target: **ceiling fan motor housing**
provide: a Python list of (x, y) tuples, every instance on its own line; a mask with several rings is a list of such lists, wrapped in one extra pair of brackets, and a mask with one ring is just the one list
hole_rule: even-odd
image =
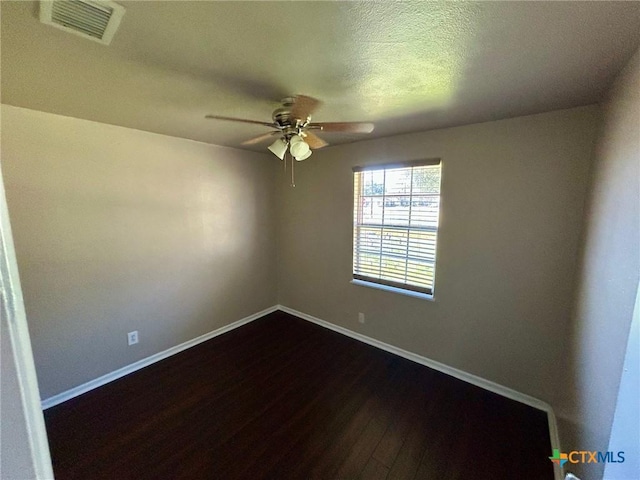
[(281, 100), (282, 106), (277, 108), (272, 115), (273, 122), (282, 127), (288, 127), (292, 126), (295, 127), (299, 126), (298, 124), (302, 123), (304, 119), (297, 119), (292, 117), (292, 108), (296, 100), (296, 97), (286, 97)]
[(272, 117), (273, 121), (279, 126), (284, 127), (291, 125), (291, 112), (290, 108), (285, 106), (286, 107), (279, 107), (273, 112)]

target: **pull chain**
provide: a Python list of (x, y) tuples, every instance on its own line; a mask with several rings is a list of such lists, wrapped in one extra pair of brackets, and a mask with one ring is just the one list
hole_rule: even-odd
[(294, 158), (289, 152), (285, 152), (283, 159), (283, 165), (284, 171), (286, 174), (287, 168), (287, 157), (291, 158), (290, 159), (291, 165), (290, 171), (291, 169), (291, 181), (290, 185), (295, 188), (295, 184), (294, 163)]

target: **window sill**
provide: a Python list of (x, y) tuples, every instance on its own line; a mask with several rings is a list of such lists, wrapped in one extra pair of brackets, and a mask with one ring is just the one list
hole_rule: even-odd
[(407, 290), (401, 288), (388, 286), (366, 281), (354, 279), (350, 282), (351, 284), (377, 289), (389, 292), (396, 293), (417, 298), (431, 301), (435, 301), (434, 296), (424, 293)]

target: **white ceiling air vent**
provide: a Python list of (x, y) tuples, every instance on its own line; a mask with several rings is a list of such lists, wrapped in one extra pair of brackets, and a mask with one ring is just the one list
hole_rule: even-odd
[(111, 1), (99, 0), (40, 0), (40, 18), (41, 22), (104, 44), (109, 45), (125, 12), (125, 8)]

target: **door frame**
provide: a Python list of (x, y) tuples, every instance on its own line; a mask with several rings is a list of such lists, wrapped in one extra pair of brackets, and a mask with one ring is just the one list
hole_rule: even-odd
[[(6, 392), (2, 395), (11, 399), (22, 410), (24, 425), (17, 425), (17, 428), (24, 428), (29, 446), (29, 457), (32, 465), (24, 465), (25, 471), (35, 472), (36, 480), (53, 479), (54, 477), (37, 379), (35, 366), (21, 288), (15, 251), (9, 218), (1, 166), (0, 164), (0, 294), (4, 308), (2, 312), (2, 335), (8, 335), (11, 345), (13, 366), (16, 372), (19, 388), (17, 392)], [(11, 443), (11, 439), (2, 438), (3, 442)]]

